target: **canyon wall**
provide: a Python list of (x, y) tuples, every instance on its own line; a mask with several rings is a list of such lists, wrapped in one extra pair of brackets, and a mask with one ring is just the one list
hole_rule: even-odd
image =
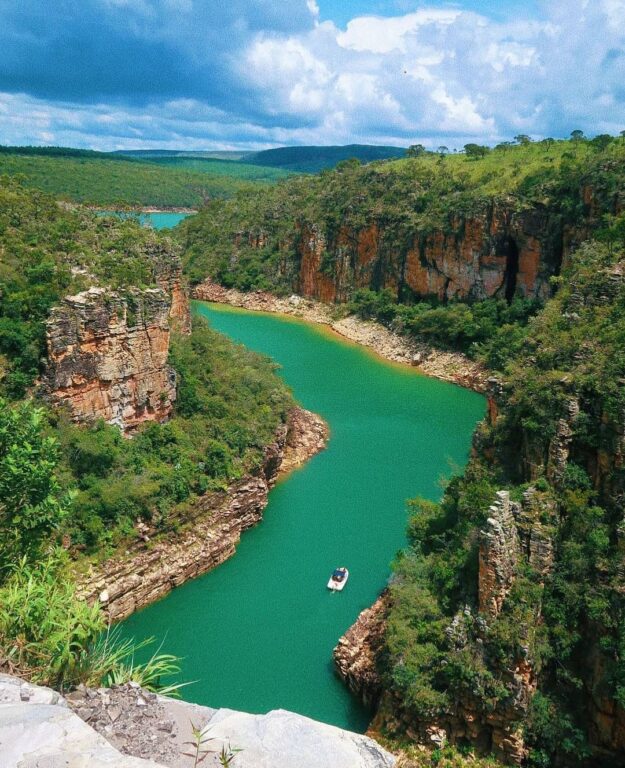
[(62, 304), (51, 311), (47, 324), (48, 363), (43, 382), (43, 391), (53, 404), (67, 407), (76, 421), (104, 420), (128, 431), (147, 421), (163, 421), (169, 417), (176, 397), (176, 374), (168, 364), (170, 334), (169, 317), (171, 304), (168, 295), (161, 289), (132, 289), (122, 293), (94, 287), (82, 293), (65, 298)]
[(327, 427), (321, 418), (296, 406), (289, 415), (287, 424), (279, 428), (274, 443), (266, 447), (262, 465), (223, 492), (211, 493), (197, 499), (181, 532), (156, 538), (151, 542), (152, 531), (141, 523), (137, 542), (123, 558), (116, 557), (104, 563), (95, 565), (78, 581), (82, 596), (90, 602), (99, 600), (110, 621), (121, 620), (140, 608), (153, 602), (187, 581), (211, 570), (233, 555), (242, 532), (258, 523), (268, 502), (268, 493), (279, 475), (290, 471), (324, 448), (328, 435)]
[(186, 334), (191, 330), (189, 297), (183, 283), (180, 256), (166, 243), (149, 243), (147, 255), (152, 265), (154, 281), (158, 287), (144, 289), (132, 288), (117, 292), (103, 287), (93, 287), (77, 295), (65, 297), (61, 305), (52, 309), (46, 327), (47, 349), (47, 367), (42, 383), (42, 392), (53, 404), (67, 407), (75, 421), (86, 422), (101, 419), (128, 432), (148, 421), (164, 422), (170, 415), (176, 396), (176, 373), (168, 364), (170, 329)]
[(490, 205), (482, 213), (470, 216), (453, 215), (445, 228), (425, 234), (406, 236), (401, 241), (393, 231), (376, 222), (355, 232), (344, 226), (331, 238), (318, 226), (302, 226), (296, 250), (299, 266), (296, 289), (303, 295), (327, 302), (346, 301), (353, 288), (390, 289), (401, 298), (406, 296), (435, 297), (442, 302), (453, 299), (475, 300), (493, 297), (510, 299), (515, 296), (530, 298), (546, 298), (550, 293), (549, 278), (559, 272), (562, 256), (564, 231), (560, 217), (538, 208), (520, 212), (500, 205)]

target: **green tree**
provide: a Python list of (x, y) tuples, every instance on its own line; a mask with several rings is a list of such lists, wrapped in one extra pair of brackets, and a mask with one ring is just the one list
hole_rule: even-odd
[(420, 144), (416, 144), (408, 147), (406, 153), (408, 157), (419, 157), (425, 155), (427, 151), (424, 145)]
[(473, 159), (478, 159), (483, 157), (489, 153), (489, 148), (486, 146), (480, 145), (473, 143), (469, 143), (464, 146), (465, 154), (469, 157)]
[(43, 409), (38, 409), (27, 403), (10, 408), (5, 401), (0, 400), (0, 582), (6, 577), (8, 570), (24, 558), (33, 561), (39, 557), (43, 548), (66, 515), (69, 505), (69, 495), (62, 493), (55, 474), (57, 462), (57, 445), (54, 438), (43, 436)]

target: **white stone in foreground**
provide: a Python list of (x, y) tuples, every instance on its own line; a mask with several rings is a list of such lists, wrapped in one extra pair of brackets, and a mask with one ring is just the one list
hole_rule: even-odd
[(164, 768), (157, 763), (122, 755), (67, 707), (63, 698), (50, 689), (28, 685), (17, 679), (0, 674), (0, 768)]
[(205, 734), (233, 748), (242, 748), (233, 762), (233, 768), (309, 768), (392, 768), (396, 760), (373, 740), (367, 737), (340, 729), (284, 710), (277, 710), (264, 715), (253, 715), (220, 708), (204, 729)]

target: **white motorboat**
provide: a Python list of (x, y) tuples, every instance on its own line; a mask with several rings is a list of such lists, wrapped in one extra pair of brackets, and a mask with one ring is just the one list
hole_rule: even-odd
[(343, 591), (349, 577), (349, 573), (348, 569), (344, 567), (341, 567), (334, 570), (327, 584), (327, 588), (333, 591)]

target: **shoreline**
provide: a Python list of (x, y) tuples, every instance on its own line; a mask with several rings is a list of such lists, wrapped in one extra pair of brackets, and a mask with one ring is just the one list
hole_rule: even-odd
[(208, 280), (193, 288), (192, 299), (229, 305), (249, 310), (281, 314), (326, 326), (339, 335), (357, 344), (366, 347), (387, 360), (409, 366), (426, 375), (473, 390), (481, 394), (485, 393), (489, 374), (484, 368), (461, 353), (444, 351), (413, 341), (390, 330), (376, 321), (364, 320), (352, 315), (339, 319), (332, 316), (332, 308), (328, 305), (296, 295), (286, 298), (280, 298), (266, 292), (259, 291), (247, 293), (227, 288)]
[(289, 413), (287, 423), (278, 427), (274, 443), (265, 447), (264, 461), (257, 469), (232, 484), (225, 491), (209, 493), (195, 500), (193, 513), (173, 539), (166, 535), (157, 535), (145, 525), (139, 532), (140, 536), (123, 552), (119, 552), (101, 562), (91, 562), (86, 572), (77, 578), (79, 593), (90, 604), (99, 602), (109, 622), (119, 621), (164, 597), (174, 588), (215, 568), (234, 555), (243, 532), (261, 522), (271, 489), (279, 482), (325, 448), (329, 437), (329, 427), (320, 416), (295, 404)]
[(148, 214), (157, 213), (176, 213), (192, 215), (198, 213), (198, 209), (183, 207), (161, 207), (133, 205), (118, 211), (114, 210), (115, 206), (89, 205), (84, 205), (84, 207), (92, 211), (99, 212), (106, 212), (117, 213), (115, 212), (128, 213)]

